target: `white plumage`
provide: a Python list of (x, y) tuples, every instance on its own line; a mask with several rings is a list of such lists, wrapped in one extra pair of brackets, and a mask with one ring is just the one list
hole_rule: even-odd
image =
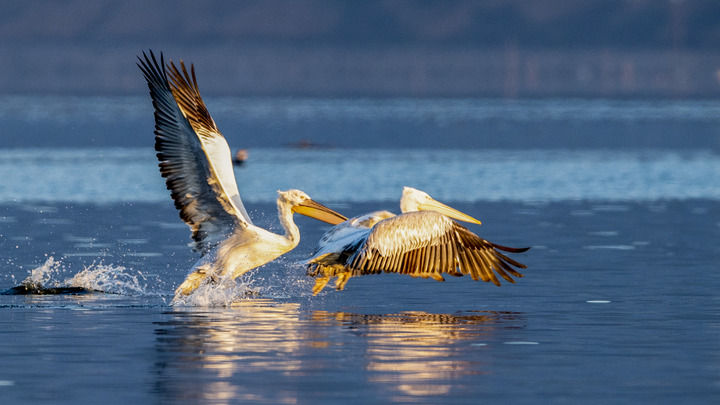
[(170, 61), (166, 67), (161, 54), (160, 64), (151, 52), (139, 59), (139, 66), (147, 81), (155, 112), (155, 144), (160, 170), (181, 217), (191, 229), (194, 247), (204, 255), (176, 291), (176, 297), (190, 294), (203, 282), (220, 278), (235, 278), (252, 269), (271, 261), (296, 247), (300, 238), (299, 231), (293, 220), (293, 213), (299, 213), (333, 224), (345, 221), (345, 217), (314, 201), (299, 189), (279, 192), (277, 203), (279, 218), (286, 235), (278, 235), (253, 225), (241, 199), (235, 180), (229, 146), (210, 115), (200, 95), (193, 66), (189, 75), (182, 61), (179, 69)]

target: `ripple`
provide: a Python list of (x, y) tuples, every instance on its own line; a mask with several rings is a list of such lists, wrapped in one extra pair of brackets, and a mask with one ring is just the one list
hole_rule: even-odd
[(94, 237), (77, 236), (69, 234), (67, 234), (63, 236), (64, 241), (65, 240), (71, 242), (84, 243), (88, 243), (96, 241), (96, 238)]
[(591, 304), (607, 304), (613, 302), (609, 300), (589, 300), (585, 302)]
[(51, 206), (44, 206), (38, 205), (26, 204), (21, 207), (23, 211), (36, 213), (40, 214), (51, 213), (55, 213), (58, 211), (57, 207)]
[(583, 246), (584, 249), (597, 250), (601, 249), (618, 250), (634, 250), (636, 247), (632, 245), (589, 245), (587, 246)]
[(529, 341), (506, 341), (508, 342), (503, 342), (503, 344), (510, 345), (539, 345), (539, 342)]
[(608, 237), (617, 236), (619, 233), (616, 231), (597, 231), (593, 232), (588, 232), (588, 235), (599, 236)]
[(108, 248), (113, 246), (112, 244), (106, 243), (99, 243), (91, 242), (85, 243), (87, 242), (83, 242), (81, 243), (77, 243), (73, 245), (73, 247), (78, 248)]
[(34, 222), (37, 224), (50, 225), (67, 225), (74, 224), (75, 222), (69, 219), (63, 218), (40, 218), (42, 219), (38, 219)]
[(140, 238), (137, 238), (133, 239), (117, 239), (118, 242), (124, 244), (130, 244), (134, 245), (145, 244), (149, 243), (147, 239)]
[(628, 206), (620, 205), (613, 205), (607, 204), (609, 205), (596, 205), (591, 208), (595, 211), (604, 212), (624, 212), (629, 211), (630, 208)]
[(97, 252), (75, 252), (63, 253), (62, 256), (69, 257), (102, 257), (111, 256), (113, 255), (107, 252), (99, 251)]
[(130, 252), (125, 254), (125, 256), (136, 257), (159, 257), (163, 256), (163, 254), (159, 252)]

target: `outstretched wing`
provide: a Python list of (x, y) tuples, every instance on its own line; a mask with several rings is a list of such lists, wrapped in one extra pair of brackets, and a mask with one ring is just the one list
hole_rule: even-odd
[(354, 275), (372, 274), (382, 272), (406, 274), (416, 277), (431, 277), (439, 281), (443, 280), (442, 273), (456, 276), (469, 275), (475, 280), (491, 281), (497, 285), (501, 285), (496, 274), (509, 282), (515, 282), (511, 276), (522, 277), (520, 273), (511, 266), (526, 268), (526, 266), (504, 255), (501, 251), (516, 253), (525, 252), (528, 248), (511, 248), (492, 243), (479, 237), (461, 225), (441, 214), (430, 211), (419, 211), (404, 214), (384, 220), (376, 224), (363, 240), (358, 241), (355, 253), (348, 257), (345, 266)]
[[(160, 170), (181, 217), (191, 228), (195, 249), (205, 253), (221, 241), (237, 227), (247, 227), (251, 222), (241, 202), (234, 178), (229, 147), (208, 113), (200, 96), (193, 74), (192, 85), (185, 71), (185, 78), (174, 75), (171, 86), (161, 53), (159, 63), (151, 51), (149, 56), (144, 53), (138, 64), (147, 81), (155, 112), (155, 144)], [(170, 69), (178, 73), (171, 62)]]

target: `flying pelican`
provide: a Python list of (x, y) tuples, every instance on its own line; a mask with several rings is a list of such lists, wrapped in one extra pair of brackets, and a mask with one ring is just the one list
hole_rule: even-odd
[(526, 268), (526, 266), (504, 255), (501, 251), (516, 253), (526, 252), (529, 248), (511, 248), (490, 242), (479, 237), (450, 218), (466, 222), (481, 224), (479, 220), (435, 200), (425, 192), (405, 186), (400, 203), (402, 214), (397, 216), (387, 211), (379, 211), (350, 219), (334, 227), (323, 236), (316, 251), (308, 261), (308, 274), (317, 278), (312, 294), (318, 294), (332, 278), (336, 276), (336, 289), (342, 290), (350, 277), (383, 272), (407, 274), (414, 277), (432, 278), (438, 281), (444, 281), (442, 272), (456, 277), (468, 274), (475, 280), (491, 281), (499, 287), (500, 283), (495, 273), (509, 282), (514, 283), (512, 276), (522, 277), (521, 273), (511, 267)]
[(233, 279), (286, 253), (298, 245), (300, 238), (299, 230), (293, 221), (293, 213), (299, 213), (334, 225), (347, 220), (344, 216), (314, 201), (301, 190), (278, 191), (277, 203), (279, 219), (286, 235), (277, 235), (254, 225), (242, 203), (234, 176), (229, 146), (210, 115), (200, 95), (193, 64), (190, 76), (181, 60), (179, 70), (171, 60), (166, 66), (161, 53), (159, 64), (151, 50), (150, 57), (144, 53), (138, 64), (148, 84), (155, 111), (155, 144), (160, 170), (181, 217), (191, 227), (194, 248), (204, 255), (175, 292), (176, 297), (189, 295), (207, 279), (215, 281), (229, 277)]

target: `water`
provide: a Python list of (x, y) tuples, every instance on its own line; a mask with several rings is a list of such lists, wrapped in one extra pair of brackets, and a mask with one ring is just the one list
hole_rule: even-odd
[[(410, 136), (360, 148), (308, 149), (262, 147), (250, 149), (250, 161), (235, 171), (246, 206), (257, 225), (279, 232), (273, 200), (277, 189), (297, 187), (349, 216), (383, 208), (395, 211), (402, 185), (413, 185), (484, 221), (472, 229), (491, 241), (512, 246), (533, 246), (528, 253), (513, 256), (529, 266), (517, 284), (498, 287), (464, 278), (449, 278), (445, 283), (388, 275), (352, 278), (343, 292), (328, 289), (315, 298), (300, 263), (328, 227), (308, 218), (296, 218), (303, 235), (298, 249), (240, 279), (225, 305), (210, 307), (169, 307), (173, 292), (197, 257), (186, 247), (190, 234), (173, 207), (148, 146), (115, 144), (126, 127), (80, 135), (95, 142), (54, 149), (55, 134), (42, 134), (40, 143), (6, 143), (0, 152), (0, 292), (29, 281), (47, 287), (83, 287), (88, 293), (55, 295), (0, 295), (0, 393), (4, 403), (281, 403), (630, 403), (715, 403), (720, 397), (720, 274), (715, 269), (720, 258), (720, 196), (717, 185), (720, 161), (711, 137), (676, 148), (682, 134), (713, 122), (714, 103), (553, 102), (544, 107), (540, 101), (513, 105), (509, 121), (548, 131), (566, 118), (576, 125), (555, 137), (571, 141), (584, 127), (599, 131), (603, 122), (635, 128), (642, 139), (660, 124), (679, 130), (650, 148), (634, 138), (627, 148), (614, 143), (581, 147), (546, 146), (444, 147), (439, 131), (423, 148), (406, 149)], [(419, 108), (425, 116), (442, 117), (452, 140), (467, 121), (480, 126), (477, 106), (491, 103), (462, 101), (412, 103), (408, 101), (341, 103), (319, 101), (294, 107), (289, 100), (263, 100), (258, 107), (232, 101), (259, 116), (237, 120), (269, 119), (265, 109), (295, 112), (309, 128), (326, 123), (356, 125), (354, 111), (404, 134), (417, 125), (435, 134), (438, 120), (417, 121)], [(96, 100), (92, 111), (125, 111), (135, 123), (141, 111), (113, 99), (104, 104)], [(76, 126), (88, 129), (114, 122), (113, 114), (91, 114)], [(24, 119), (27, 126), (66, 125), (51, 115)], [(72, 116), (75, 106), (92, 104), (83, 99), (61, 100), (55, 104)], [(13, 103), (0, 104), (0, 119), (13, 125)], [(394, 108), (393, 123), (388, 118), (376, 105)]]
[[(235, 170), (244, 200), (250, 202), (270, 202), (275, 200), (277, 190), (300, 188), (319, 201), (336, 202), (399, 201), (402, 186), (409, 185), (430, 192), (435, 198), (451, 201), (556, 201), (586, 199), (605, 200), (720, 199), (720, 154), (704, 150), (572, 150), (470, 150), (326, 149), (259, 148), (251, 150), (251, 163)], [(42, 201), (110, 203), (119, 202), (164, 202), (169, 199), (162, 178), (156, 174), (158, 164), (151, 148), (75, 148), (58, 150), (34, 148), (0, 150), (0, 172), (8, 174), (0, 179), (0, 201), (30, 202)]]
[[(250, 148), (313, 145), (329, 148), (432, 149), (506, 149), (669, 148), (680, 150), (701, 148), (720, 151), (720, 100), (593, 100), (571, 99), (545, 100), (453, 99), (381, 99), (217, 98), (207, 97), (206, 105), (231, 145)], [(13, 148), (42, 146), (56, 148), (100, 146), (143, 147), (152, 146), (147, 137), (154, 125), (148, 95), (126, 97), (0, 96), (0, 119), (3, 123), (3, 134), (0, 145)]]

